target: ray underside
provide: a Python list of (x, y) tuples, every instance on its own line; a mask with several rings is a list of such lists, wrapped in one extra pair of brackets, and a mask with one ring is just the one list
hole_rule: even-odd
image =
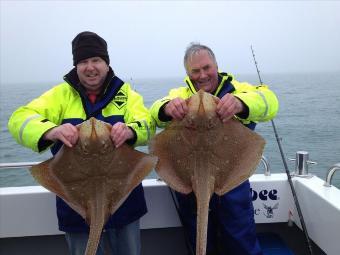
[[(90, 227), (90, 235), (86, 254), (95, 254), (102, 229), (109, 216), (114, 213), (125, 200), (130, 193), (143, 179), (152, 169), (156, 163), (156, 158), (135, 150), (127, 145), (122, 145), (117, 150), (110, 140), (109, 125), (94, 119), (90, 119), (79, 126), (80, 136), (85, 136), (78, 139), (86, 139), (86, 146), (82, 146), (79, 141), (73, 148), (63, 146), (61, 149), (54, 157), (31, 168), (31, 173), (40, 184), (60, 197), (85, 219)], [(83, 127), (86, 132), (82, 132)]]
[(263, 138), (254, 132), (245, 127), (237, 120), (233, 118), (226, 123), (222, 123), (215, 114), (216, 105), (216, 101), (210, 94), (200, 92), (190, 98), (188, 102), (189, 112), (187, 117), (181, 121), (174, 121), (163, 131), (155, 136), (150, 145), (150, 153), (159, 158), (156, 168), (157, 173), (170, 187), (179, 192), (186, 194), (194, 192), (197, 203), (197, 233), (196, 254), (205, 255), (207, 225), (208, 217), (208, 207), (211, 196), (214, 192), (220, 196), (231, 190), (249, 178), (255, 170), (261, 158), (265, 142)]

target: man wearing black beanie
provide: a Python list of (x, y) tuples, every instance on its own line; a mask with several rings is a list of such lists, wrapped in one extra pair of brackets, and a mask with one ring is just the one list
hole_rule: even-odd
[[(57, 153), (63, 144), (68, 147), (73, 147), (78, 141), (78, 131), (75, 126), (93, 117), (112, 125), (110, 136), (114, 146), (119, 147), (125, 143), (132, 146), (145, 145), (150, 137), (155, 131), (151, 117), (147, 109), (144, 105), (142, 96), (132, 90), (130, 84), (126, 83), (117, 77), (109, 65), (110, 61), (106, 41), (95, 33), (87, 31), (78, 34), (72, 41), (73, 69), (64, 76), (64, 81), (28, 104), (17, 109), (10, 118), (8, 125), (11, 133), (19, 143), (36, 151), (40, 152), (50, 147), (53, 155)], [(139, 220), (147, 211), (142, 184), (139, 184), (129, 195), (125, 201), (114, 214), (110, 216), (104, 227), (103, 233), (108, 241), (108, 246), (112, 249), (110, 254), (121, 255), (140, 255), (140, 239)], [(84, 255), (88, 238), (89, 228), (84, 219), (59, 197), (57, 197), (57, 211), (59, 230), (66, 232), (66, 239), (72, 255)], [(104, 254), (104, 245), (102, 240), (98, 248), (97, 254)]]
[(72, 44), (73, 63), (75, 67), (81, 60), (97, 56), (101, 57), (109, 66), (110, 63), (106, 41), (95, 33), (86, 31), (80, 33), (73, 39)]

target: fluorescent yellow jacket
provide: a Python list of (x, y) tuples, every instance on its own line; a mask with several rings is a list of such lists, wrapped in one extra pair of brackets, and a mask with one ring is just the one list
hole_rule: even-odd
[[(278, 112), (279, 104), (276, 96), (266, 85), (254, 86), (248, 83), (236, 81), (232, 75), (225, 73), (218, 73), (219, 84), (216, 90), (213, 94), (221, 99), (226, 93), (230, 93), (241, 100), (248, 109), (246, 116), (236, 116), (241, 122), (250, 128), (253, 129), (256, 123), (270, 120), (274, 118)], [(162, 118), (163, 107), (166, 103), (175, 98), (178, 97), (185, 99), (189, 98), (192, 95), (197, 92), (188, 75), (184, 80), (187, 85), (186, 87), (181, 87), (170, 90), (169, 95), (154, 102), (150, 109), (151, 115), (155, 121), (158, 127), (166, 127), (169, 123), (168, 119)]]
[[(132, 90), (129, 84), (122, 81), (114, 75), (111, 69), (107, 79), (107, 85), (105, 91), (99, 100), (94, 105), (90, 103), (83, 89), (78, 84), (75, 68), (63, 78), (68, 82), (61, 83), (26, 105), (19, 108), (13, 113), (9, 120), (8, 126), (9, 130), (19, 144), (40, 152), (47, 148), (40, 145), (43, 134), (50, 129), (59, 125), (66, 123), (70, 123), (76, 125), (92, 117), (102, 120), (111, 124), (118, 122), (124, 122), (135, 131), (136, 138), (134, 146), (144, 145), (153, 134), (154, 130), (149, 112), (143, 103), (143, 98), (138, 94)], [(57, 152), (52, 149), (52, 153)]]

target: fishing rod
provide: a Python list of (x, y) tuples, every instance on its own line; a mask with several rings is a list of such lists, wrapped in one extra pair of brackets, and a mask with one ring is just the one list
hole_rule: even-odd
[[(298, 214), (305, 237), (307, 245), (308, 250), (310, 255), (314, 255), (313, 254), (312, 246), (310, 240), (305, 223), (301, 209), (298, 200), (295, 189), (293, 185), (289, 169), (288, 168), (287, 162), (284, 156), (284, 155), (280, 139), (278, 135), (274, 121), (275, 120), (271, 120), (271, 122), (274, 132), (279, 149), (280, 153), (284, 166), (286, 174), (288, 179), (289, 185), (293, 195), (295, 205), (297, 209)], [(251, 48), (252, 53), (259, 80), (261, 85), (263, 85), (262, 79), (261, 78), (260, 73), (255, 56), (255, 54), (252, 46), (250, 46)]]

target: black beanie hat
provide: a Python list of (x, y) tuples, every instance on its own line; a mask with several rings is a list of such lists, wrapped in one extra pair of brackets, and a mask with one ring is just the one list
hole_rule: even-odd
[(94, 57), (100, 57), (109, 65), (110, 62), (108, 53), (107, 48), (107, 44), (105, 40), (95, 33), (87, 31), (79, 33), (73, 40), (72, 43), (73, 65), (76, 66), (79, 61), (89, 58)]

